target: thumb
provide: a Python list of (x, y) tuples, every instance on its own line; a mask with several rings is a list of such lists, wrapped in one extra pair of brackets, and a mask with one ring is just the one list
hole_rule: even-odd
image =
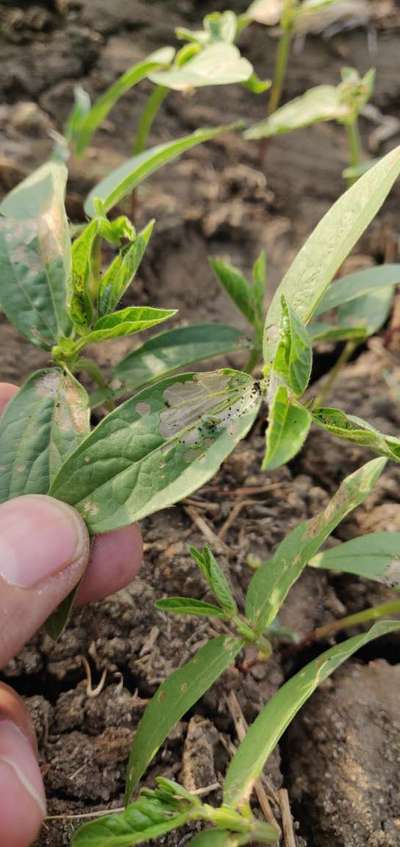
[(89, 557), (89, 536), (85, 525), (78, 513), (66, 504), (44, 495), (24, 495), (0, 505), (0, 667), (4, 666), (20, 649), (75, 586), (83, 575)]

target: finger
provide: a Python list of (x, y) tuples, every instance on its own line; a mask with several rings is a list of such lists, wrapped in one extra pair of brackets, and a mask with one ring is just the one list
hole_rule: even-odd
[[(80, 604), (99, 600), (119, 590), (130, 583), (138, 573), (142, 560), (143, 551), (140, 531), (135, 524), (96, 538), (92, 546), (91, 559), (80, 588), (77, 601)], [(17, 386), (7, 383), (0, 383), (0, 415), (8, 402), (19, 390)]]
[(77, 602), (81, 604), (98, 600), (121, 589), (131, 582), (137, 574), (142, 563), (143, 547), (141, 534), (137, 523), (124, 528), (98, 536), (94, 540), (89, 564), (78, 593)]
[(25, 643), (80, 580), (87, 565), (89, 553), (89, 540), (86, 526), (76, 511), (64, 503), (43, 495), (27, 495), (13, 499), (0, 505), (0, 597), (1, 619), (0, 644), (0, 667), (4, 665)]
[(8, 383), (0, 383), (0, 415), (1, 415), (10, 399), (19, 391), (18, 387), (12, 384)]
[(0, 844), (10, 847), (29, 847), (36, 838), (46, 812), (44, 789), (36, 756), (33, 727), (21, 701), (8, 686), (0, 685)]

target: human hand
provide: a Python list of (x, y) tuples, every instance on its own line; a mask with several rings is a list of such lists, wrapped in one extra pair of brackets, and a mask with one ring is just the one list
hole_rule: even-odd
[[(86, 526), (77, 512), (69, 506), (49, 497), (41, 495), (25, 495), (0, 505), (0, 668), (4, 667), (78, 583), (82, 579), (77, 598), (79, 604), (99, 599), (116, 591), (130, 582), (138, 572), (142, 556), (142, 544), (139, 528), (134, 525), (96, 537), (90, 547)], [(36, 838), (46, 812), (44, 788), (36, 755), (36, 743), (32, 724), (22, 701), (7, 685), (0, 683), (0, 844), (9, 847), (29, 847)], [(18, 389), (12, 385), (0, 382), (0, 413)]]

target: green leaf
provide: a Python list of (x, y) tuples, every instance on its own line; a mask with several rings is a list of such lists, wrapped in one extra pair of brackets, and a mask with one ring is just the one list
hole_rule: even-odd
[(309, 411), (303, 405), (289, 401), (287, 386), (282, 385), (277, 388), (269, 409), (269, 420), (266, 435), (266, 449), (262, 466), (262, 470), (273, 470), (290, 461), (299, 451), (303, 445), (309, 431), (312, 419)]
[(226, 615), (221, 608), (214, 605), (194, 598), (178, 597), (170, 597), (156, 601), (155, 605), (158, 610), (181, 615), (190, 615), (210, 617), (225, 619)]
[[(210, 41), (210, 33), (203, 30), (191, 30), (185, 27), (177, 27), (175, 30), (175, 34), (177, 39), (201, 46), (207, 45)], [(178, 55), (179, 58), (179, 52)]]
[(282, 316), (280, 332), (280, 341), (275, 356), (273, 367), (274, 371), (280, 375), (295, 395), (300, 396), (304, 393), (308, 385), (311, 374), (312, 364), (312, 350), (310, 338), (306, 328), (298, 318), (295, 312), (282, 296)]
[(370, 493), (385, 465), (385, 459), (375, 459), (366, 464), (345, 479), (325, 509), (309, 521), (301, 523), (291, 531), (278, 547), (272, 559), (257, 570), (250, 583), (246, 600), (246, 617), (256, 626), (257, 632), (261, 633), (272, 623), (292, 586), (308, 563), (328, 537), (349, 512), (362, 503)]
[(346, 340), (363, 341), (367, 336), (366, 326), (360, 325), (351, 325), (344, 322), (339, 325), (320, 322), (315, 322), (309, 326), (308, 330), (312, 344), (321, 341), (331, 341), (336, 342)]
[(349, 114), (349, 109), (340, 96), (339, 86), (321, 85), (309, 90), (304, 94), (298, 97), (276, 110), (271, 116), (249, 128), (244, 134), (245, 138), (253, 140), (262, 138), (266, 138), (288, 133), (321, 122), (346, 118)]
[(221, 41), (229, 44), (233, 43), (236, 37), (237, 27), (237, 15), (232, 11), (228, 10), (221, 13), (219, 12), (213, 12), (205, 16), (203, 22), (205, 31), (209, 34), (210, 42), (216, 42)]
[(183, 825), (188, 821), (192, 813), (193, 805), (184, 795), (174, 798), (161, 790), (143, 792), (139, 799), (129, 805), (122, 813), (106, 815), (83, 825), (75, 832), (72, 838), (72, 847), (130, 847), (158, 838)]
[[(99, 214), (85, 226), (78, 238), (74, 241), (72, 249), (72, 280), (70, 288), (68, 308), (74, 324), (79, 334), (83, 334), (91, 328), (99, 310), (98, 295), (99, 289), (105, 292), (104, 300), (105, 304), (111, 303), (110, 312), (114, 309), (119, 299), (131, 279), (130, 272), (134, 272), (144, 251), (142, 236), (136, 237), (135, 230), (127, 216), (121, 216), (111, 221)], [(134, 242), (133, 246), (129, 245), (114, 260), (101, 279), (101, 238), (115, 247), (120, 247), (122, 241), (127, 239)]]
[(358, 650), (374, 639), (400, 629), (400, 621), (383, 621), (375, 624), (368, 632), (353, 637), (335, 646), (310, 663), (287, 682), (280, 689), (268, 702), (251, 726), (231, 762), (226, 776), (224, 790), (224, 803), (234, 807), (240, 807), (246, 803), (250, 795), (255, 780), (259, 778), (266, 762), (285, 731), (299, 710), (316, 689), (333, 671)]
[(249, 61), (240, 55), (240, 51), (234, 45), (220, 41), (206, 46), (192, 58), (179, 67), (175, 67), (168, 70), (149, 73), (149, 78), (153, 83), (180, 91), (185, 91), (195, 88), (213, 85), (224, 85), (243, 82), (251, 77), (253, 69)]
[(87, 109), (87, 103), (77, 111), (75, 106), (67, 125), (67, 136), (72, 140), (77, 155), (81, 155), (89, 144), (96, 129), (102, 124), (113, 107), (122, 96), (139, 82), (148, 76), (151, 72), (170, 64), (174, 58), (175, 50), (171, 47), (164, 47), (147, 56), (144, 60), (134, 65), (119, 77), (94, 104), (91, 108)]
[(83, 230), (72, 246), (72, 277), (68, 301), (68, 310), (75, 327), (80, 331), (90, 327), (93, 319), (93, 299), (92, 294), (94, 278), (94, 251), (98, 238), (100, 226), (99, 218), (94, 218)]
[(245, 137), (249, 139), (257, 139), (284, 134), (325, 121), (335, 120), (343, 124), (350, 124), (354, 122), (360, 112), (372, 95), (375, 74), (371, 68), (362, 79), (354, 68), (342, 68), (342, 82), (336, 86), (328, 85), (321, 85), (310, 89), (303, 94), (277, 109), (265, 119), (251, 127), (245, 133)]
[(319, 426), (340, 439), (346, 440), (368, 448), (381, 455), (386, 456), (397, 462), (400, 462), (400, 440), (393, 436), (387, 436), (381, 433), (365, 421), (353, 415), (348, 415), (340, 409), (324, 407), (313, 410), (313, 421)]
[(0, 450), (2, 471), (0, 477), (0, 502), (25, 494), (47, 494), (52, 480), (63, 461), (80, 443), (89, 431), (89, 410), (87, 392), (70, 374), (58, 368), (39, 370), (32, 374), (8, 405), (0, 419)]
[(199, 324), (165, 331), (148, 339), (139, 347), (131, 352), (115, 366), (112, 372), (113, 378), (112, 384), (118, 397), (128, 389), (137, 390), (147, 383), (172, 373), (180, 368), (227, 353), (248, 348), (248, 342), (242, 332), (233, 327), (220, 324)]
[(318, 315), (359, 298), (367, 294), (371, 294), (383, 289), (400, 284), (400, 264), (390, 263), (364, 269), (342, 277), (337, 280), (330, 286), (316, 309), (315, 314)]
[(316, 312), (329, 284), (352, 248), (380, 208), (400, 172), (400, 146), (384, 157), (341, 196), (320, 222), (294, 260), (276, 292), (266, 317), (264, 337), (264, 355), (266, 362), (272, 362), (279, 338), (277, 332), (280, 323), (281, 307), (281, 296), (284, 295), (303, 323), (307, 324)]
[(106, 417), (64, 465), (53, 484), (52, 494), (76, 507), (84, 516), (92, 532), (102, 532), (122, 526), (171, 505), (195, 490), (211, 477), (239, 440), (244, 437), (255, 419), (259, 405), (258, 393), (251, 377), (236, 371), (222, 370), (209, 373), (184, 374), (166, 379), (141, 391)]
[(204, 30), (193, 30), (183, 27), (176, 28), (176, 35), (178, 39), (191, 42), (203, 46), (215, 42), (221, 41), (229, 44), (234, 42), (237, 34), (238, 18), (234, 12), (229, 10), (222, 12), (213, 12), (205, 16), (203, 20)]
[(345, 542), (319, 553), (310, 560), (309, 565), (318, 568), (326, 569), (336, 572), (352, 573), (365, 578), (377, 581), (390, 587), (400, 587), (400, 532), (376, 532)]
[(257, 95), (263, 93), (268, 90), (271, 86), (271, 81), (268, 79), (264, 80), (260, 79), (258, 75), (254, 71), (251, 75), (246, 81), (242, 82), (242, 86), (248, 90), (252, 93)]
[(200, 550), (192, 546), (190, 550), (191, 555), (199, 568), (205, 580), (214, 594), (225, 614), (229, 616), (237, 614), (237, 606), (233, 595), (231, 586), (221, 567), (216, 560), (210, 548), (206, 547)]
[(340, 326), (353, 325), (357, 326), (364, 325), (365, 329), (365, 338), (373, 335), (380, 330), (385, 323), (389, 315), (393, 301), (394, 293), (392, 287), (380, 289), (353, 300), (339, 307), (337, 317)]
[(351, 67), (341, 67), (341, 73), (342, 81), (338, 88), (341, 100), (347, 107), (349, 111), (349, 117), (339, 121), (345, 123), (351, 123), (355, 121), (371, 97), (373, 92), (376, 73), (374, 68), (369, 69), (362, 78), (356, 69)]
[(171, 310), (159, 309), (151, 307), (126, 307), (126, 308), (104, 316), (96, 321), (92, 330), (85, 335), (81, 340), (79, 349), (88, 344), (134, 334), (145, 330), (157, 325), (162, 322), (171, 318), (177, 313), (177, 310)]
[(71, 255), (68, 225), (64, 207), (64, 197), (67, 171), (63, 163), (49, 162), (38, 169), (25, 180), (4, 199), (0, 207), (0, 239), (1, 306), (10, 321), (34, 344), (49, 351), (59, 336), (69, 333), (71, 328), (66, 308), (66, 291), (71, 272)]
[(247, 319), (250, 324), (254, 325), (256, 318), (251, 287), (246, 279), (237, 269), (225, 262), (219, 259), (210, 259), (210, 265), (214, 271), (219, 281), (237, 307)]
[(90, 217), (95, 216), (95, 199), (99, 198), (103, 204), (105, 213), (112, 208), (149, 176), (166, 164), (176, 159), (188, 150), (197, 145), (203, 143), (216, 137), (223, 132), (233, 129), (237, 125), (229, 125), (208, 129), (199, 129), (187, 136), (150, 148), (128, 160), (112, 171), (91, 190), (85, 202), (85, 212)]
[(80, 587), (80, 582), (59, 605), (46, 621), (44, 627), (47, 634), (55, 641), (57, 641), (69, 623), (73, 608), (75, 599)]
[(90, 111), (91, 107), (91, 101), (90, 96), (86, 90), (80, 85), (76, 85), (74, 88), (74, 104), (68, 117), (65, 126), (65, 136), (67, 140), (74, 140), (79, 138), (79, 132), (81, 124)]
[(98, 297), (98, 312), (101, 317), (111, 312), (115, 309), (134, 278), (141, 262), (153, 231), (154, 221), (151, 221), (137, 236), (133, 242), (128, 248), (119, 254), (110, 265), (103, 275), (99, 286)]
[(335, 120), (341, 123), (349, 123), (354, 121), (372, 94), (374, 79), (374, 71), (369, 71), (362, 79), (356, 70), (348, 68), (342, 70), (342, 82), (335, 87), (330, 85), (323, 85), (312, 88), (293, 100), (274, 111), (269, 117), (248, 129), (245, 133), (245, 137), (249, 139), (265, 138), (287, 133), (325, 121)]
[(357, 165), (351, 166), (344, 169), (342, 173), (343, 180), (355, 181), (377, 163), (379, 161), (378, 157), (373, 159), (367, 159), (362, 161)]
[(191, 660), (173, 673), (163, 682), (146, 708), (137, 729), (131, 749), (126, 782), (126, 800), (130, 798), (146, 769), (174, 726), (234, 661), (245, 643), (240, 639), (224, 636), (220, 636), (211, 640), (199, 650)]

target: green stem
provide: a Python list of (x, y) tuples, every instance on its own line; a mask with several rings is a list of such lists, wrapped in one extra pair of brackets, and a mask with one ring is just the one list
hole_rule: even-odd
[(345, 345), (337, 361), (327, 377), (320, 392), (313, 401), (313, 408), (317, 408), (324, 405), (338, 376), (343, 368), (350, 358), (357, 346), (357, 343), (353, 341), (348, 341)]
[(328, 637), (340, 631), (345, 630), (375, 620), (379, 619), (387, 615), (400, 614), (400, 600), (395, 600), (369, 608), (360, 612), (350, 615), (325, 626), (315, 629), (312, 635), (312, 640), (320, 640)]
[(274, 113), (278, 107), (280, 103), (284, 83), (286, 75), (290, 52), (291, 45), (294, 32), (294, 22), (292, 23), (287, 23), (280, 40), (278, 46), (272, 85), (269, 96), (267, 112), (268, 116)]
[(96, 384), (100, 388), (107, 393), (108, 398), (104, 404), (108, 411), (112, 411), (115, 409), (115, 405), (112, 394), (102, 372), (94, 360), (84, 357), (80, 357), (75, 363), (75, 370), (83, 370), (87, 372), (90, 377)]
[[(358, 122), (358, 117), (356, 116), (354, 120), (346, 125), (346, 129), (348, 142), (350, 166), (354, 168), (358, 167), (362, 160), (362, 146)], [(357, 180), (354, 177), (349, 179), (349, 187)]]
[(151, 128), (160, 108), (168, 93), (169, 89), (164, 86), (157, 85), (149, 97), (140, 117), (134, 141), (133, 150), (133, 154), (137, 155), (143, 152), (146, 147), (148, 138)]
[(255, 819), (249, 811), (248, 816), (240, 813), (233, 808), (223, 805), (217, 808), (204, 804), (200, 810), (195, 809), (191, 820), (200, 819), (211, 823), (216, 827), (224, 831), (237, 834), (238, 840), (238, 844), (254, 843), (256, 841), (263, 844), (270, 843), (276, 844), (280, 837), (280, 833), (275, 827), (268, 823)]
[(244, 373), (251, 374), (261, 359), (259, 347), (254, 347), (251, 351), (248, 359), (246, 364), (244, 368)]

